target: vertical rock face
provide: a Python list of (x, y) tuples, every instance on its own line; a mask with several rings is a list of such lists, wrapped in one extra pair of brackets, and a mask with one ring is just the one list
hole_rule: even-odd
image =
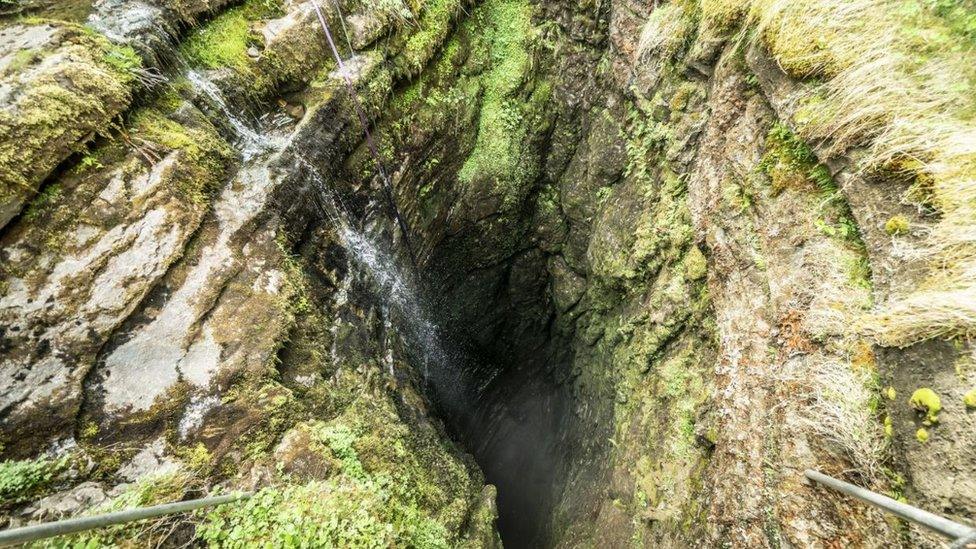
[[(341, 192), (351, 195), (335, 169), (362, 134), (350, 99), (326, 52), (317, 19), (307, 3), (252, 2), (225, 12), (223, 3), (150, 5), (139, 2), (99, 2), (94, 8), (89, 31), (54, 23), (3, 27), (12, 58), (37, 55), (3, 72), (12, 83), (10, 125), (37, 145), (3, 145), (42, 166), (20, 177), (34, 186), (12, 200), (0, 240), (2, 371), (0, 418), (4, 456), (2, 506), (8, 525), (118, 505), (163, 503), (221, 485), (258, 491), (254, 504), (198, 521), (188, 534), (124, 531), (86, 534), (78, 542), (107, 544), (136, 535), (147, 542), (188, 535), (210, 543), (284, 542), (296, 526), (312, 541), (421, 546), (496, 546), (494, 494), (473, 462), (448, 440), (420, 388), (419, 374), (412, 369), (343, 232), (358, 227), (352, 211), (335, 218)], [(43, 73), (43, 55), (87, 57), (93, 71), (115, 66), (94, 47), (127, 53), (123, 85), (138, 77), (152, 88), (140, 91), (139, 106), (111, 124), (129, 101), (128, 88), (120, 87), (118, 103), (100, 104), (96, 95), (84, 103), (98, 115), (57, 110), (42, 122), (62, 133), (44, 142), (18, 101), (50, 77), (72, 94), (72, 66), (62, 62)], [(390, 60), (401, 55), (416, 27), (397, 35), (397, 44), (356, 54), (353, 80), (368, 110), (375, 109), (391, 83), (404, 75)], [(438, 11), (440, 30), (409, 52), (414, 63), (424, 63), (447, 33), (447, 22)], [(77, 84), (110, 95), (117, 89), (80, 74)], [(238, 97), (283, 105), (248, 114)], [(158, 71), (176, 55), (182, 55), (191, 68), (166, 69), (164, 85)], [(221, 86), (255, 84), (247, 93), (223, 92)], [(181, 38), (182, 25), (199, 19), (201, 26)], [(87, 49), (75, 51), (70, 40), (86, 40)], [(389, 33), (389, 18), (372, 32)], [(359, 12), (357, 18), (376, 19), (376, 13)]]
[[(876, 8), (896, 37), (855, 56), (852, 44), (877, 37), (860, 2), (843, 9), (829, 2), (536, 2), (528, 0), (318, 3), (346, 64), (338, 72), (312, 2), (100, 0), (82, 7), (89, 26), (30, 18), (0, 25), (0, 441), (0, 509), (12, 524), (121, 505), (163, 502), (218, 487), (257, 491), (251, 502), (163, 528), (97, 533), (76, 541), (110, 544), (135, 535), (147, 542), (291, 543), (296, 530), (312, 545), (498, 546), (500, 534), (512, 546), (883, 546), (934, 543), (924, 534), (802, 480), (810, 467), (958, 518), (973, 513), (973, 373), (965, 312), (970, 153), (964, 140), (966, 98), (952, 96), (915, 104), (911, 85), (895, 96), (863, 72), (879, 65), (935, 94), (969, 84), (945, 84), (933, 66), (964, 67), (967, 53), (947, 44), (972, 37), (952, 21), (972, 14), (964, 7)], [(381, 180), (362, 120), (368, 122), (390, 181)], [(935, 38), (917, 58), (904, 56), (918, 32)], [(64, 16), (40, 2), (20, 6), (40, 17)], [(918, 139), (909, 125), (960, 138)], [(941, 282), (957, 304), (930, 289)], [(931, 270), (932, 253), (947, 268)]]
[[(554, 518), (535, 533), (549, 542), (576, 546), (596, 537), (619, 544), (686, 545), (704, 539), (741, 545), (891, 544), (897, 536), (881, 514), (831, 497), (803, 481), (803, 468), (858, 472), (849, 478), (883, 492), (907, 493), (916, 503), (964, 516), (971, 503), (958, 493), (950, 505), (941, 489), (910, 482), (947, 470), (960, 479), (973, 460), (951, 434), (939, 444), (949, 463), (924, 465), (916, 435), (918, 416), (906, 402), (915, 385), (936, 384), (954, 400), (952, 434), (970, 425), (961, 397), (969, 378), (943, 379), (933, 363), (952, 364), (948, 354), (910, 375), (900, 351), (879, 349), (862, 323), (867, 314), (917, 285), (929, 267), (903, 253), (911, 237), (885, 228), (893, 218), (918, 219), (900, 198), (907, 186), (902, 175), (860, 163), (861, 152), (797, 134), (809, 113), (797, 105), (819, 100), (802, 74), (787, 72), (783, 42), (745, 38), (738, 30), (778, 15), (774, 8), (716, 5), (685, 2), (578, 7), (552, 3), (533, 5), (535, 40), (506, 38), (506, 30), (519, 27), (518, 5), (485, 1), (420, 80), (399, 93), (380, 128), (398, 175), (399, 199), (424, 243), (425, 266), (444, 324), (508, 376), (521, 380), (527, 364), (567, 399), (571, 413), (549, 427), (557, 433), (555, 494), (547, 499)], [(488, 446), (503, 447), (505, 435), (486, 423)], [(362, 154), (352, 158), (357, 172), (366, 157)], [(505, 67), (506, 81), (493, 79)]]

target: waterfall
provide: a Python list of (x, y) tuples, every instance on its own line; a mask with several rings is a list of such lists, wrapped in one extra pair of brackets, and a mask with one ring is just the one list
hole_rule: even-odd
[(280, 140), (256, 131), (248, 124), (242, 120), (231, 111), (220, 89), (203, 75), (193, 69), (187, 72), (187, 78), (193, 88), (207, 96), (221, 112), (234, 131), (240, 150), (245, 161), (265, 152), (279, 148), (281, 144)]
[[(245, 163), (241, 173), (258, 173), (260, 178), (271, 179), (270, 165), (285, 155), (291, 156), (305, 179), (313, 184), (312, 198), (321, 214), (335, 229), (350, 260), (366, 278), (380, 308), (387, 333), (399, 337), (412, 362), (419, 366), (422, 381), (446, 412), (457, 417), (463, 410), (464, 395), (479, 391), (467, 385), (466, 363), (463, 357), (448, 352), (443, 345), (440, 329), (427, 315), (421, 299), (406, 273), (401, 270), (394, 256), (373, 236), (358, 227), (351, 212), (335, 189), (296, 147), (287, 146), (294, 137), (294, 132), (287, 138), (276, 137), (260, 128), (256, 129), (231, 111), (221, 90), (201, 73), (190, 69), (186, 75), (194, 89), (208, 98), (232, 128)], [(389, 341), (382, 360), (384, 367), (393, 375), (393, 348)], [(194, 419), (187, 417), (185, 422), (191, 427)], [(250, 181), (252, 185), (263, 186), (260, 181)]]
[[(448, 352), (442, 342), (439, 328), (428, 316), (418, 293), (391, 253), (387, 252), (377, 240), (351, 222), (352, 217), (342, 199), (320, 174), (315, 166), (296, 153), (296, 158), (314, 184), (320, 208), (339, 234), (343, 246), (352, 262), (368, 277), (388, 327), (396, 327), (413, 359), (420, 364), (422, 378), (434, 391), (443, 404), (453, 408), (460, 400), (465, 388), (463, 360)], [(388, 367), (392, 370), (392, 357), (385, 357)]]

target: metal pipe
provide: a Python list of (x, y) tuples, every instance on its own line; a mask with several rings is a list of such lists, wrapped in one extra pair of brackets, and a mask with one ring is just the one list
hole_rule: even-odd
[(141, 508), (132, 509), (88, 517), (75, 518), (11, 529), (0, 532), (0, 546), (26, 543), (52, 537), (71, 534), (103, 527), (185, 512), (205, 507), (220, 505), (250, 498), (251, 493), (237, 493)]
[(804, 474), (807, 478), (887, 511), (901, 518), (915, 523), (930, 529), (944, 536), (955, 540), (976, 534), (976, 529), (967, 526), (857, 486), (834, 478), (816, 471), (807, 469)]

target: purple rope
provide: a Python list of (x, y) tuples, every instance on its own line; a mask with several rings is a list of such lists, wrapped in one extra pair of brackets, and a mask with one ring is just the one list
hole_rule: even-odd
[(417, 260), (410, 241), (407, 226), (400, 214), (393, 195), (391, 183), (381, 159), (377, 147), (369, 130), (369, 122), (353, 83), (348, 73), (345, 69), (345, 65), (333, 39), (332, 34), (316, 0), (310, 0), (323, 29), (329, 45), (353, 102), (365, 134), (367, 145), (376, 165), (383, 184), (386, 197), (396, 219), (402, 234), (414, 268), (417, 269)]

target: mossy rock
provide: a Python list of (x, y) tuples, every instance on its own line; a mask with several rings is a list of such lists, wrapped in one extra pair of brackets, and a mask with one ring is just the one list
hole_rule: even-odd
[(105, 39), (80, 26), (64, 23), (45, 23), (33, 25), (15, 25), (4, 29), (0, 47), (0, 55), (6, 62), (0, 66), (0, 86), (5, 90), (0, 119), (0, 228), (10, 221), (36, 192), (41, 183), (55, 167), (95, 134), (106, 130), (112, 118), (128, 107), (136, 72), (142, 63), (132, 49), (112, 45)]

